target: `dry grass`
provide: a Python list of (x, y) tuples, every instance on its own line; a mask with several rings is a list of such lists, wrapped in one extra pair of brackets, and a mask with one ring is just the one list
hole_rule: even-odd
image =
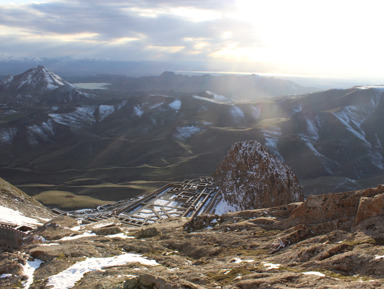
[(64, 191), (51, 190), (49, 191), (45, 191), (38, 194), (33, 197), (35, 199), (39, 201), (45, 205), (51, 207), (58, 207), (62, 209), (68, 209), (93, 208), (102, 205), (110, 203), (110, 202), (101, 200), (94, 198), (88, 196), (76, 195), (70, 192)]

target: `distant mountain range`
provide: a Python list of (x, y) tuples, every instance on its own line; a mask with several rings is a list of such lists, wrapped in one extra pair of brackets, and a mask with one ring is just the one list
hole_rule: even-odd
[(303, 94), (307, 89), (288, 81), (257, 76), (184, 76), (169, 72), (159, 76), (135, 78), (98, 76), (98, 81), (112, 83), (107, 90), (82, 90), (67, 82), (44, 67), (38, 66), (19, 75), (2, 79), (0, 83), (0, 175), (31, 194), (46, 190), (66, 190), (107, 200), (118, 200), (149, 190), (163, 182), (211, 174), (234, 142), (253, 139), (265, 144), (273, 154), (290, 166), (304, 188), (305, 194), (346, 190), (381, 183), (384, 173), (382, 145), (384, 136), (382, 113), (384, 91), (382, 87), (356, 87), (349, 89), (339, 89)]

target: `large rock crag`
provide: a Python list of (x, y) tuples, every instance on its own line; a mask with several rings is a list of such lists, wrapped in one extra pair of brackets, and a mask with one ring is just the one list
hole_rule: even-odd
[(245, 142), (239, 142), (235, 144), (224, 159), (218, 166), (213, 175), (217, 184), (220, 188), (221, 200), (218, 204), (216, 209), (216, 213), (224, 213), (228, 211), (236, 211), (277, 206), (303, 200), (303, 193), (297, 179), (290, 168), (268, 152), (258, 141), (247, 141)]

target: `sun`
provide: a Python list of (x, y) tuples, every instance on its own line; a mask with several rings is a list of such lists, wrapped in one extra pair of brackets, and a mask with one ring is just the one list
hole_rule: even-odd
[(236, 19), (246, 22), (251, 28), (253, 35), (257, 40), (253, 49), (247, 49), (243, 56), (248, 55), (249, 60), (261, 60), (271, 63), (282, 70), (297, 73), (301, 71), (310, 71), (314, 74), (328, 74), (339, 73), (347, 75), (351, 69), (359, 71), (364, 70), (368, 73), (379, 72), (384, 63), (381, 52), (384, 48), (384, 39), (379, 37), (382, 17), (380, 15), (384, 7), (384, 2), (376, 0), (359, 1), (331, 0), (316, 1), (298, 0), (270, 0), (266, 1), (258, 0), (236, 0), (236, 10), (233, 15)]

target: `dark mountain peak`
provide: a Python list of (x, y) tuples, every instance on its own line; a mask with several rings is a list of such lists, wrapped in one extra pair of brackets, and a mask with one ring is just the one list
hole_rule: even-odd
[(168, 71), (164, 71), (161, 75), (160, 77), (163, 78), (174, 78), (176, 75), (176, 73)]

